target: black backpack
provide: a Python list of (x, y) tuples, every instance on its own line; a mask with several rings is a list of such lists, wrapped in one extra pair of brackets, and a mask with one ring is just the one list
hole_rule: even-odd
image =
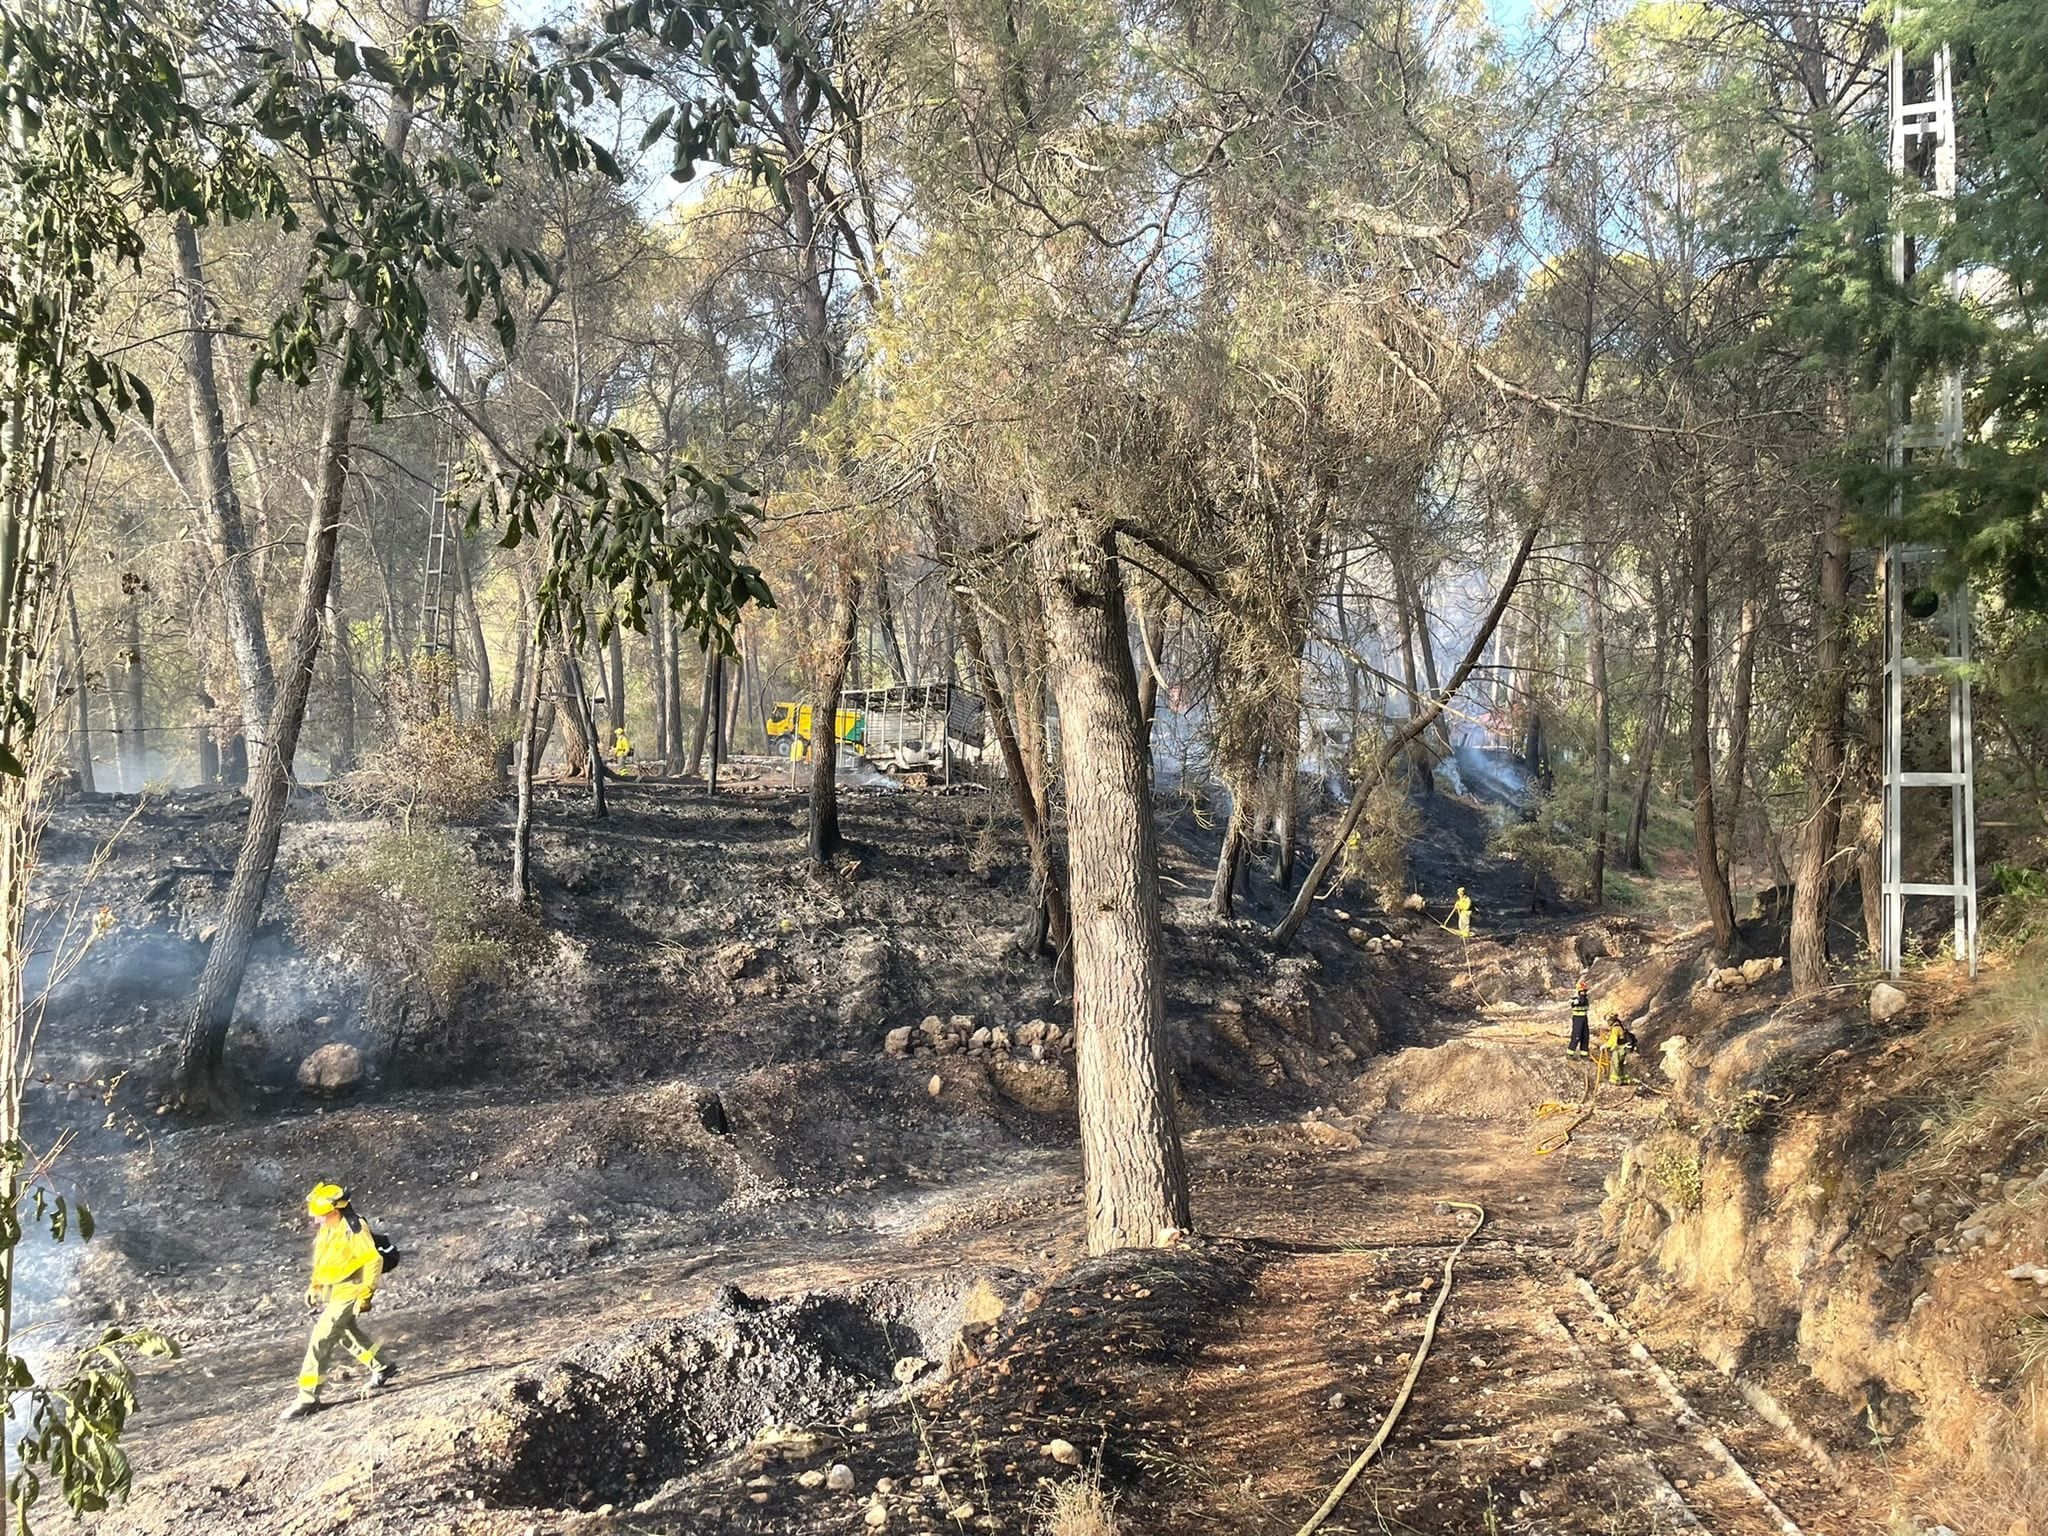
[(368, 1230), (372, 1242), (382, 1262), (382, 1273), (388, 1274), (396, 1270), (401, 1262), (402, 1252), (391, 1238), (368, 1227), (366, 1219), (351, 1211), (347, 1217), (353, 1229)]

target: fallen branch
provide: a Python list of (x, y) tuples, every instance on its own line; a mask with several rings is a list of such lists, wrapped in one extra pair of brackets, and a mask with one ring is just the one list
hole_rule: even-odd
[(1369, 803), (1373, 785), (1413, 742), (1433, 726), (1477, 665), (1515, 593), (1542, 526), (1540, 517), (1525, 532), (1493, 603), (1478, 628), (1463, 659), (1445, 684), (1431, 695), (1425, 708), (1415, 715), (1382, 746), (1374, 772), (1361, 776), (1359, 787), (1327, 848), (1316, 860), (1287, 913), (1269, 934), (1276, 949), (1291, 943), (1357, 827)]

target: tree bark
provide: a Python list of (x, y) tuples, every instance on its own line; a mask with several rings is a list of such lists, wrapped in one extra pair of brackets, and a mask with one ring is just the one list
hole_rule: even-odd
[(1733, 959), (1738, 939), (1731, 897), (1717, 837), (1711, 727), (1712, 640), (1709, 595), (1709, 546), (1705, 519), (1701, 518), (1694, 537), (1690, 589), (1690, 692), (1688, 728), (1694, 789), (1694, 834), (1699, 883), (1718, 953)]
[[(700, 646), (700, 658), (702, 665), (702, 676), (699, 708), (693, 729), (688, 756), (687, 774), (694, 778), (701, 771), (704, 746), (713, 708), (713, 665), (708, 649)], [(792, 738), (792, 751), (795, 750), (794, 732)]]
[(1646, 871), (1643, 847), (1656, 764), (1668, 718), (1667, 688), (1671, 631), (1671, 619), (1659, 568), (1652, 566), (1652, 603), (1654, 615), (1654, 640), (1650, 687), (1646, 707), (1646, 721), (1629, 822), (1622, 853), (1623, 867), (1638, 873)]
[[(179, 1044), (174, 1070), (175, 1098), (188, 1109), (224, 1105), (230, 1097), (223, 1061), (227, 1036), (274, 864), (289, 799), (291, 770), (313, 680), (347, 482), (356, 397), (339, 364), (331, 362), (318, 451), (319, 480), (304, 553), (295, 618), (289, 638), (274, 711), (252, 774), (247, 828), (218, 928)], [(393, 156), (402, 154), (414, 116), (410, 99), (395, 95), (383, 134), (384, 149)], [(350, 303), (344, 322), (348, 332), (363, 333), (368, 320), (359, 303)], [(424, 22), (426, 0), (409, 0), (407, 11), (414, 25)]]
[(1595, 745), (1594, 834), (1590, 884), (1594, 907), (1604, 907), (1606, 871), (1609, 847), (1612, 768), (1612, 737), (1608, 669), (1605, 639), (1605, 602), (1598, 556), (1588, 559), (1587, 596), (1589, 620), (1589, 674), (1593, 696)]
[(123, 788), (131, 792), (142, 790), (147, 778), (146, 685), (140, 616), (141, 597), (139, 593), (124, 600), (124, 643), (122, 651), (121, 696), (123, 701), (125, 721), (121, 739)]
[(353, 643), (341, 603), (344, 587), (342, 576), (342, 554), (337, 541), (332, 557), (332, 571), (325, 612), (327, 626), (332, 638), (331, 685), (335, 715), (334, 737), (329, 759), (329, 777), (338, 776), (354, 768), (357, 754), (355, 696), (355, 665)]
[(525, 690), (521, 703), (518, 732), (515, 744), (516, 808), (512, 855), (511, 894), (515, 902), (525, 903), (532, 896), (531, 839), (535, 776), (542, 743), (540, 723), (546, 647), (536, 639), (521, 654), (530, 650), (531, 660), (522, 684)]
[(1109, 535), (1082, 528), (1064, 511), (1042, 519), (1033, 563), (1045, 613), (1059, 713), (1069, 836), (1078, 1117), (1083, 1150), (1087, 1241), (1091, 1254), (1157, 1243), (1163, 1232), (1191, 1227), (1188, 1184), (1166, 1055), (1163, 994), (1164, 941), (1158, 899), (1156, 837), (1120, 577)]
[(825, 867), (842, 846), (838, 815), (837, 774), (839, 747), (835, 719), (857, 628), (861, 584), (858, 576), (849, 572), (844, 578), (833, 610), (832, 627), (812, 714), (812, 768), (809, 798), (808, 852), (813, 863)]
[(1844, 653), (1849, 584), (1849, 543), (1845, 530), (1845, 510), (1838, 495), (1824, 500), (1825, 514), (1819, 542), (1819, 630), (1815, 655), (1816, 703), (1806, 777), (1811, 810), (1801, 831), (1795, 863), (1792, 913), (1788, 937), (1791, 984), (1795, 995), (1810, 993), (1830, 983), (1827, 913), (1834, 884), (1834, 856), (1840, 833), (1844, 774), (1848, 675)]
[(218, 572), (230, 647), (235, 663), (245, 735), (252, 752), (259, 752), (275, 700), (275, 681), (240, 498), (235, 487), (217, 379), (211, 314), (198, 235), (188, 218), (181, 214), (173, 222), (172, 230), (186, 319), (181, 346), (203, 523)]
[(672, 760), (672, 745), (667, 693), (664, 634), (667, 624), (666, 604), (657, 606), (651, 614), (646, 636), (648, 652), (649, 678), (655, 714), (655, 732), (654, 755), (667, 772)]
[(894, 683), (906, 686), (911, 680), (899, 634), (897, 620), (884, 562), (878, 553), (873, 564), (874, 592), (877, 621), (883, 641), (883, 653)]
[(1224, 920), (1233, 916), (1235, 890), (1247, 847), (1247, 796), (1241, 792), (1232, 791), (1232, 804), (1212, 881), (1210, 907), (1213, 915)]
[(1483, 618), (1465, 654), (1443, 688), (1433, 695), (1422, 713), (1412, 718), (1382, 746), (1372, 773), (1360, 775), (1352, 800), (1329, 844), (1318, 857), (1285, 916), (1269, 935), (1277, 949), (1286, 947), (1294, 939), (1365, 812), (1376, 783), (1447, 706), (1478, 663), (1519, 585), (1542, 524), (1539, 519), (1525, 532), (1494, 601)]
[(973, 596), (962, 588), (963, 574), (959, 568), (957, 533), (945, 504), (935, 495), (928, 502), (937, 554), (947, 569), (946, 588), (977, 687), (983, 698), (985, 719), (995, 735), (1012, 795), (1024, 830), (1031, 877), (1033, 916), (1027, 932), (1027, 951), (1060, 957), (1067, 952), (1070, 934), (1064, 873), (1055, 856), (1049, 828), (1039, 807), (1012, 714), (1012, 706), (991, 659)]
[(605, 755), (594, 713), (585, 684), (580, 660), (569, 655), (565, 645), (558, 666), (558, 685), (562, 691), (564, 707), (588, 758), (593, 817), (607, 816)]
[(81, 793), (97, 793), (93, 759), (90, 696), (87, 673), (87, 661), (77, 609), (75, 586), (67, 580), (64, 589), (75, 715), (75, 759)]
[(626, 723), (626, 676), (623, 634), (620, 626), (614, 625), (608, 641), (608, 722), (610, 730), (614, 734), (624, 728)]
[(450, 529), (448, 542), (453, 554), (462, 608), (475, 670), (474, 713), (479, 720), (489, 720), (492, 708), (492, 671), (487, 642), (476, 599), (474, 583), (467, 551), (468, 540), (458, 527)]
[(1724, 877), (1732, 884), (1740, 856), (1741, 826), (1752, 715), (1752, 704), (1757, 642), (1761, 617), (1761, 605), (1753, 596), (1745, 599), (1741, 612), (1731, 701), (1726, 772), (1726, 805), (1722, 808), (1724, 839), (1722, 850)]

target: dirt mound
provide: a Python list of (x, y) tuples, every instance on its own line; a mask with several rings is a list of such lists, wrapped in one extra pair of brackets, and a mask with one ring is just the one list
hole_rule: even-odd
[(644, 1325), (600, 1348), (521, 1373), (500, 1389), (476, 1426), (461, 1436), (462, 1457), (483, 1502), (499, 1507), (590, 1508), (602, 1502), (637, 1500), (678, 1475), (737, 1448), (772, 1425), (816, 1423), (842, 1417), (859, 1402), (894, 1387), (897, 1361), (946, 1351), (944, 1337), (927, 1346), (926, 1329), (943, 1329), (942, 1308), (916, 1308), (856, 1295), (813, 1293), (780, 1301), (760, 1301), (729, 1285), (709, 1308), (680, 1322)]
[(1376, 1065), (1359, 1087), (1360, 1103), (1374, 1107), (1474, 1119), (1506, 1118), (1530, 1114), (1547, 1101), (1568, 1101), (1583, 1096), (1585, 1068), (1559, 1051), (1457, 1041), (1440, 1047), (1407, 1049)]

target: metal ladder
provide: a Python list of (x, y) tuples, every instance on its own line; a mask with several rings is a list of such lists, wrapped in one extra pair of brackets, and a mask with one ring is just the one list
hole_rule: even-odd
[[(1885, 633), (1881, 964), (1895, 978), (1902, 971), (1906, 902), (1914, 897), (1947, 897), (1954, 907), (1954, 951), (1975, 976), (1978, 959), (1973, 728), (1970, 680), (1970, 595), (1966, 587), (1936, 593), (1931, 584), (1937, 557), (1923, 546), (1890, 545), (1881, 554), (1879, 570)], [(1896, 46), (1890, 60), (1890, 163), (1896, 174), (1918, 177), (1924, 190), (1908, 201), (1934, 205), (1945, 220), (1956, 192), (1955, 125), (1951, 55), (1944, 45), (1929, 60), (1909, 62)], [(1949, 369), (1932, 379), (1922, 399), (1909, 398), (1902, 379), (1894, 381), (1888, 459), (1894, 473), (1908, 469), (1920, 455), (1950, 455), (1963, 435), (1961, 370)], [(1907, 879), (1904, 856), (1906, 791), (1945, 790), (1950, 798), (1951, 867), (1946, 881)], [(1904, 760), (1908, 678), (1942, 676), (1947, 685), (1948, 768), (1909, 771)], [(1891, 275), (1903, 285), (1917, 268), (1916, 236), (1900, 225), (1892, 232)], [(1895, 480), (1891, 508), (1895, 526), (1903, 522), (1905, 487)], [(1911, 649), (1913, 640), (1941, 642), (1931, 653)]]
[[(420, 644), (422, 658), (431, 662), (438, 656), (454, 657), (454, 604), (449, 599), (447, 586), (451, 552), (451, 520), (450, 497), (453, 469), (453, 455), (436, 432), (436, 461), (426, 507), (427, 525), (426, 562), (422, 588)], [(451, 664), (450, 690), (455, 689)]]

